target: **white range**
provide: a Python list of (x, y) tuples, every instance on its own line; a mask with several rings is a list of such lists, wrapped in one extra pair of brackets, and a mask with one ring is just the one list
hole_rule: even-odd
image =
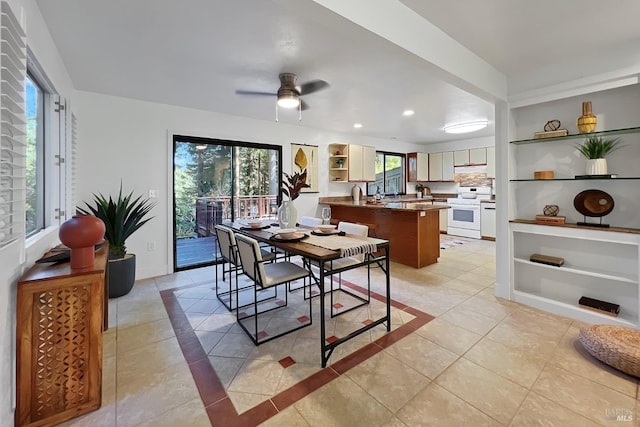
[(452, 235), (481, 239), (480, 205), (482, 200), (491, 200), (491, 187), (458, 187), (458, 198), (448, 198), (447, 203), (452, 207), (448, 211), (448, 224), (447, 233)]

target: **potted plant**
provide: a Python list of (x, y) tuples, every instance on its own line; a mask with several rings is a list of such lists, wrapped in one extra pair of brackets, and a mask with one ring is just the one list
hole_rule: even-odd
[(607, 175), (607, 162), (605, 158), (607, 155), (621, 147), (619, 138), (605, 138), (598, 136), (587, 136), (582, 144), (576, 146), (580, 152), (582, 154), (587, 158), (586, 173), (588, 175)]
[(287, 209), (289, 213), (288, 219), (289, 217), (288, 225), (295, 225), (297, 221), (297, 211), (292, 202), (299, 197), (300, 191), (303, 188), (308, 188), (311, 186), (306, 183), (307, 172), (306, 168), (301, 171), (290, 175), (283, 171), (284, 178), (282, 188), (282, 193), (289, 197), (289, 201), (283, 201), (278, 210), (278, 220), (282, 228), (284, 225), (281, 220), (281, 213), (283, 209)]
[(87, 215), (92, 214), (103, 221), (105, 225), (105, 238), (109, 243), (109, 271), (108, 275), (109, 297), (116, 298), (125, 295), (131, 291), (135, 281), (135, 254), (129, 254), (126, 250), (126, 240), (137, 230), (154, 217), (146, 217), (155, 205), (148, 199), (143, 199), (141, 195), (134, 199), (133, 192), (123, 196), (122, 185), (115, 201), (111, 196), (107, 198), (101, 194), (94, 194), (93, 204), (85, 203), (87, 209), (78, 208), (79, 212)]

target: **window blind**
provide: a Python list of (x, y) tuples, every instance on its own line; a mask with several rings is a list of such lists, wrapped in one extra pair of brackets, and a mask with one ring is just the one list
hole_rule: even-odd
[(0, 8), (1, 13), (0, 20), (1, 33), (0, 56), (0, 110), (1, 114), (0, 153), (0, 249), (25, 235), (25, 207), (26, 135), (25, 93), (26, 61), (26, 39), (25, 34), (7, 2), (2, 0)]

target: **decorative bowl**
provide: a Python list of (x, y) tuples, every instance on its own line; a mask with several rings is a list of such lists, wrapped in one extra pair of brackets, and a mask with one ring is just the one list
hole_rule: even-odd
[(336, 225), (332, 225), (328, 224), (326, 225), (318, 225), (317, 227), (320, 232), (325, 233), (331, 233), (336, 227)]
[(257, 220), (249, 220), (251, 221), (247, 221), (247, 225), (252, 228), (258, 228), (262, 227), (262, 222)]
[(276, 234), (282, 239), (290, 239), (295, 237), (297, 232), (296, 229), (281, 229), (274, 232)]

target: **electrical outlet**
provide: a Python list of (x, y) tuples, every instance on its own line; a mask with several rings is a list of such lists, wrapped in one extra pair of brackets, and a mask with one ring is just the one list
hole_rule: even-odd
[(148, 251), (155, 251), (156, 247), (156, 242), (154, 241), (148, 241), (147, 246)]
[(158, 191), (156, 190), (149, 190), (148, 197), (151, 198), (157, 198), (158, 196)]

